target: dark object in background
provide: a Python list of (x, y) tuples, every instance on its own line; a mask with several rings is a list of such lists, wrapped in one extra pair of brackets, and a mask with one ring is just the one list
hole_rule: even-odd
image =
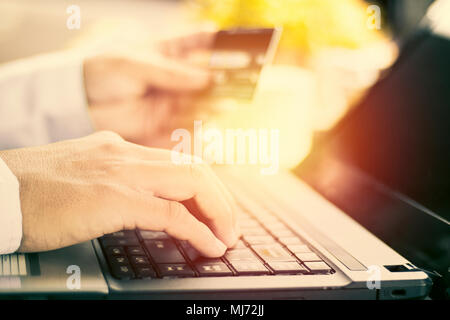
[[(404, 46), (399, 58), (387, 75), (374, 86), (363, 100), (333, 129), (319, 140), (310, 155), (295, 171), (317, 190), (395, 250), (421, 268), (439, 273), (442, 277), (434, 277), (435, 285), (431, 294), (433, 298), (448, 298), (450, 253), (450, 152), (450, 40), (424, 30), (415, 34)], [(373, 177), (379, 184), (373, 184)]]
[(382, 27), (384, 29), (388, 29), (392, 32), (394, 39), (401, 41), (411, 35), (417, 28), (420, 22), (426, 13), (428, 8), (435, 0), (413, 0), (415, 1), (407, 0), (367, 0), (367, 4), (375, 4), (380, 6), (383, 20)]

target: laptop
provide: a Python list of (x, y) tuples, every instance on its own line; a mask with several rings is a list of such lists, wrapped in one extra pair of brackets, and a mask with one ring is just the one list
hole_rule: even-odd
[(225, 299), (407, 299), (428, 297), (436, 274), (445, 276), (449, 260), (449, 151), (450, 93), (448, 89), (450, 70), (450, 41), (425, 30), (407, 42), (407, 47), (393, 67), (343, 119), (330, 131), (317, 137), (312, 152), (296, 169), (271, 176), (252, 175), (246, 168), (245, 179), (239, 168), (218, 167), (217, 172), (235, 196), (240, 206), (239, 217), (243, 236), (236, 246), (219, 259), (203, 259), (188, 243), (170, 238), (166, 233), (147, 230), (126, 230), (107, 235), (102, 238), (50, 252), (4, 255), (0, 261), (0, 292), (2, 298), (30, 297), (35, 298), (80, 298)]

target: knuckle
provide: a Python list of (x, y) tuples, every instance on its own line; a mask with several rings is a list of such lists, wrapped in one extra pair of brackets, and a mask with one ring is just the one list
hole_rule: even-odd
[(98, 136), (105, 140), (112, 140), (116, 141), (119, 140), (123, 140), (120, 135), (112, 131), (106, 130), (102, 131), (100, 131), (96, 133), (97, 135)]
[(109, 131), (104, 131), (100, 133), (99, 134), (100, 138), (99, 140), (99, 144), (100, 150), (107, 153), (111, 153), (115, 154), (120, 152), (123, 148), (123, 143), (121, 142), (125, 141), (117, 134), (113, 132)]
[(103, 173), (104, 173), (106, 177), (113, 177), (117, 178), (122, 170), (124, 166), (124, 165), (123, 161), (119, 160), (108, 160), (101, 163), (100, 168)]
[(108, 155), (106, 156), (100, 156), (93, 159), (89, 161), (90, 163), (88, 164), (90, 168), (89, 172), (90, 174), (90, 180), (94, 181), (98, 181), (106, 183), (119, 183), (125, 186), (127, 185), (123, 180), (124, 174), (127, 168), (127, 160), (122, 157), (118, 156), (112, 156)]
[(189, 172), (191, 176), (191, 178), (195, 181), (204, 180), (207, 174), (208, 167), (206, 163), (202, 162), (200, 163), (192, 163), (188, 165)]

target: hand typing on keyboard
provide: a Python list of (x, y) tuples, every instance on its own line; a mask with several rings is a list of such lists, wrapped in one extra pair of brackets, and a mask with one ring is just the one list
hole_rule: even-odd
[[(239, 237), (235, 218), (236, 206), (232, 197), (221, 182), (206, 164), (177, 165), (171, 162), (171, 151), (140, 146), (125, 141), (118, 135), (111, 132), (101, 132), (79, 139), (65, 141), (44, 146), (4, 151), (0, 155), (19, 180), (23, 223), (23, 237), (19, 251), (26, 252), (56, 249), (92, 239), (121, 230), (131, 230), (137, 228), (147, 230), (164, 231), (175, 239), (186, 240), (205, 257), (221, 257), (227, 248), (233, 246)], [(194, 202), (198, 212), (194, 215), (181, 203), (188, 200)], [(148, 246), (148, 250), (157, 250), (162, 246), (173, 246), (168, 242), (161, 241)], [(147, 261), (141, 253), (131, 263), (144, 265)], [(142, 248), (131, 244), (126, 249), (138, 254)], [(118, 262), (125, 262), (126, 256)], [(170, 260), (177, 259), (174, 255)]]
[(155, 278), (228, 276), (291, 275), (326, 275), (334, 272), (313, 249), (276, 217), (272, 214), (259, 211), (257, 216), (251, 216), (247, 210), (237, 210), (243, 236), (222, 258), (206, 258), (186, 241), (182, 241), (172, 238), (165, 232), (146, 230), (130, 230), (117, 232), (103, 236), (99, 240), (112, 274), (116, 279), (125, 280)]

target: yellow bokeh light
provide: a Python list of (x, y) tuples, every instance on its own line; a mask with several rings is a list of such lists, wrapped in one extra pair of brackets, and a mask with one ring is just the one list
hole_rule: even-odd
[(221, 101), (225, 105), (220, 107), (220, 111), (208, 124), (209, 128), (213, 127), (222, 130), (231, 128), (279, 130), (279, 162), (281, 167), (288, 168), (295, 166), (307, 155), (311, 147), (313, 122), (311, 122), (315, 96), (315, 84), (310, 73), (300, 68), (292, 66), (269, 66), (263, 72), (253, 102), (249, 104), (241, 103), (234, 101)]

